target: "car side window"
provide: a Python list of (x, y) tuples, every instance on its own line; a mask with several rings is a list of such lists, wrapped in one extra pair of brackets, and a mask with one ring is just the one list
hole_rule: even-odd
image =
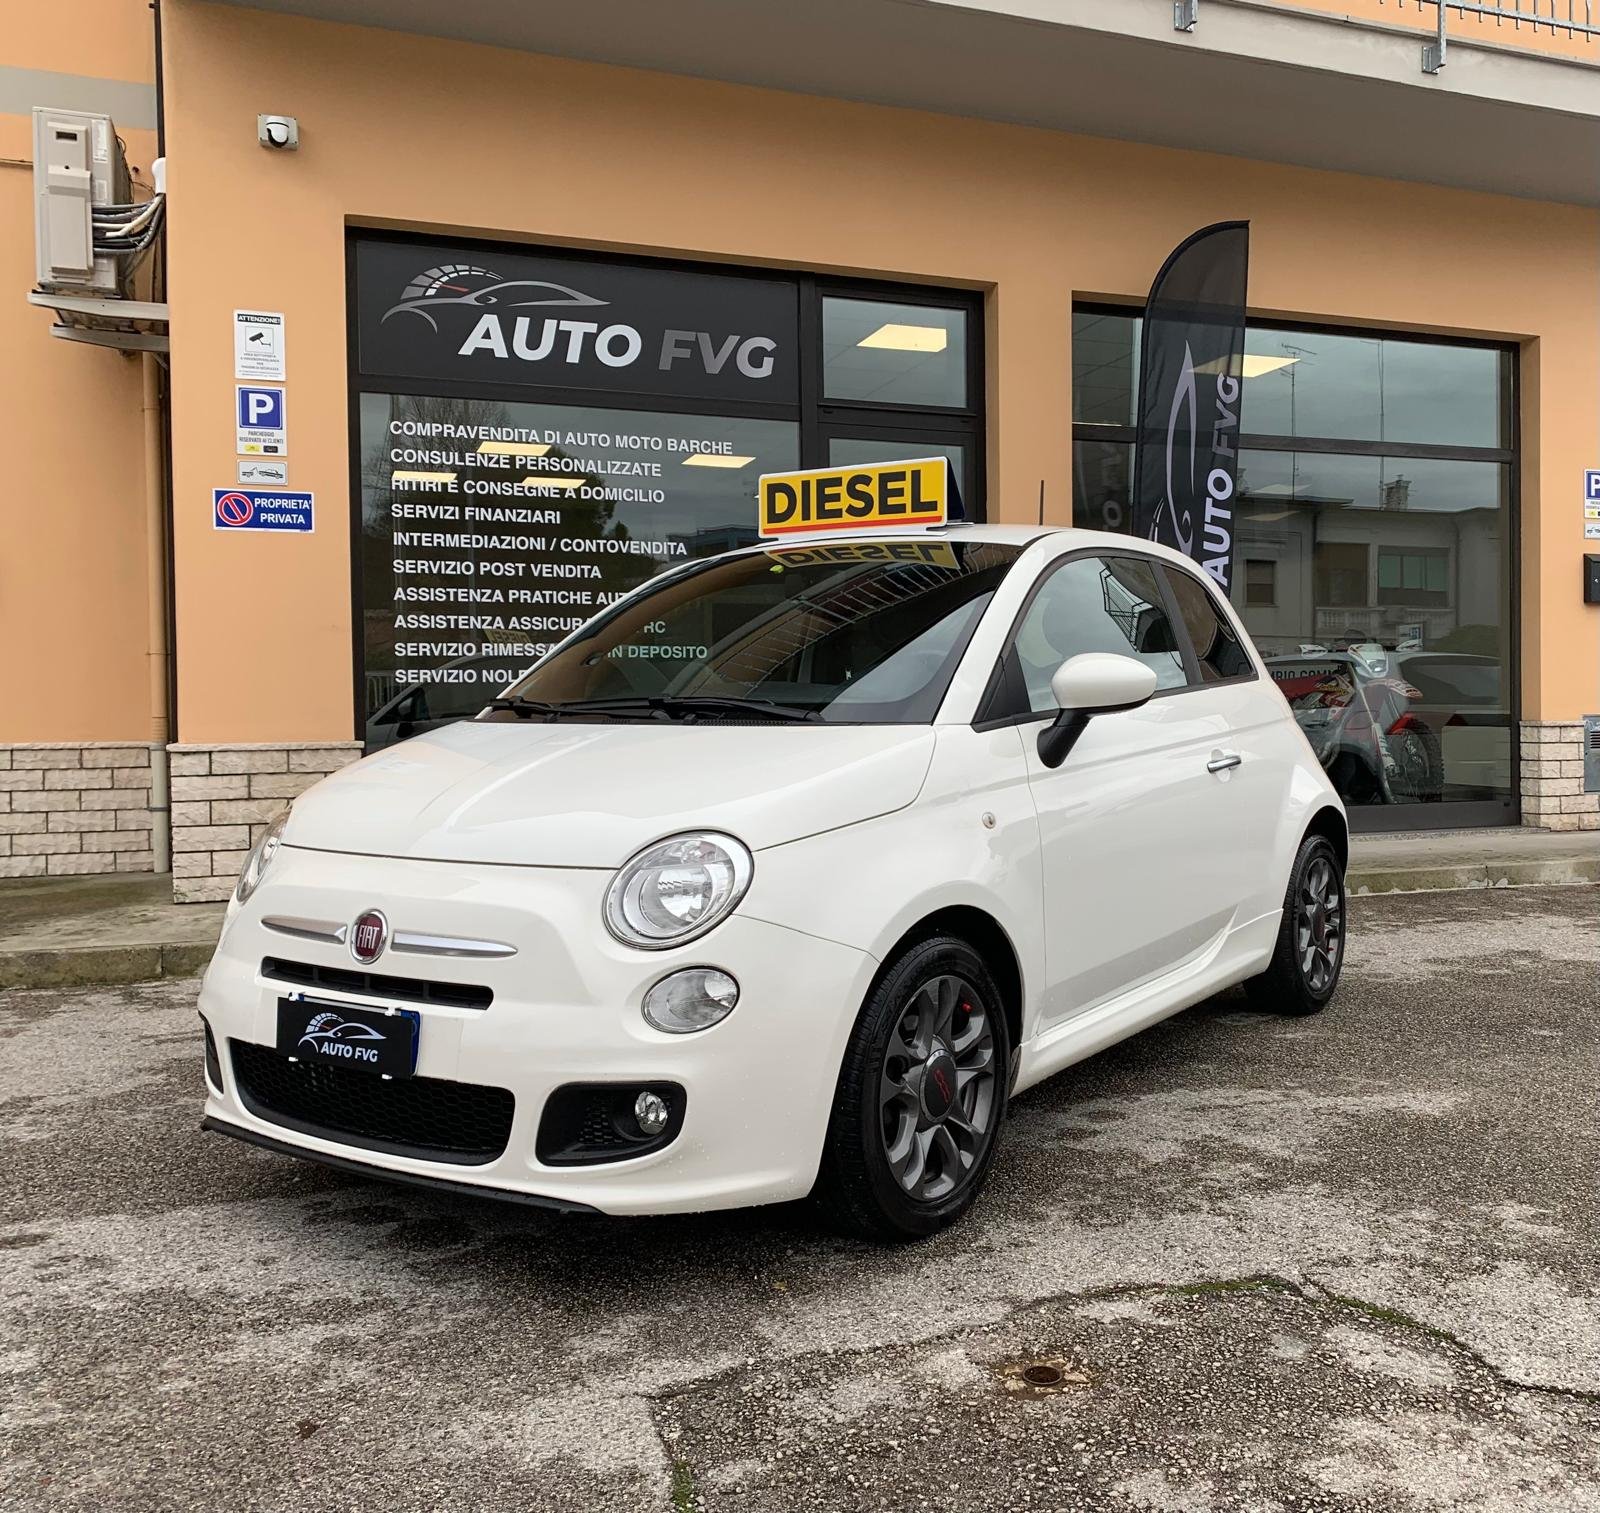
[(1052, 713), (1056, 707), (1050, 686), (1051, 677), (1066, 659), (1085, 652), (1108, 652), (1132, 657), (1157, 671), (1157, 690), (1185, 687), (1187, 679), (1178, 643), (1152, 563), (1133, 556), (1087, 556), (1069, 559), (1054, 569), (1040, 586), (1017, 629), (1010, 653), (1012, 678), (1020, 678), (1029, 713)]
[(1193, 575), (1168, 565), (1164, 569), (1198, 662), (1199, 680), (1201, 684), (1254, 675), (1254, 665), (1229, 621), (1216, 605), (1206, 587)]

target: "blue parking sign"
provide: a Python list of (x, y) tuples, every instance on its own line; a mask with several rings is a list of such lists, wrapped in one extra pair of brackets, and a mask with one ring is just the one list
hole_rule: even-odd
[(1600, 504), (1600, 469), (1591, 469), (1585, 471), (1585, 503)]
[(237, 386), (238, 422), (239, 428), (277, 430), (284, 428), (284, 392), (282, 388)]

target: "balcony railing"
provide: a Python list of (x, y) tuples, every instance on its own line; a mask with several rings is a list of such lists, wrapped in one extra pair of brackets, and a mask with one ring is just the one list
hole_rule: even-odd
[[(1267, 4), (1339, 17), (1359, 25), (1363, 23), (1414, 30), (1423, 35), (1422, 66), (1425, 73), (1436, 74), (1447, 64), (1451, 43), (1505, 47), (1600, 64), (1600, 0), (1264, 0)], [(1174, 20), (1178, 30), (1194, 31), (1203, 8), (1201, 0), (1174, 0)]]

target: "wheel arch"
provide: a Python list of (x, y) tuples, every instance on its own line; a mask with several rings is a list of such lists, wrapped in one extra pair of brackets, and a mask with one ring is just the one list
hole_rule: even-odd
[(967, 942), (984, 958), (1000, 992), (1014, 1068), (1023, 1033), (1024, 981), (1019, 953), (1004, 926), (988, 911), (970, 904), (951, 904), (928, 913), (904, 930), (883, 956), (866, 995), (867, 999), (904, 951), (921, 940), (940, 935), (953, 935)]
[(1305, 830), (1303, 839), (1315, 835), (1321, 836), (1329, 841), (1338, 857), (1341, 874), (1348, 870), (1350, 847), (1348, 821), (1338, 809), (1331, 805), (1326, 805), (1318, 810), (1312, 817)]

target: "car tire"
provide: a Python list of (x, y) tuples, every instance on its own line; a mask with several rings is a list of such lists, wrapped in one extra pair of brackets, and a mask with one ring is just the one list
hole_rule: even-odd
[(813, 1201), (827, 1224), (849, 1234), (881, 1242), (906, 1241), (929, 1236), (958, 1220), (973, 1203), (988, 1174), (1007, 1107), (1011, 1044), (1002, 998), (984, 959), (965, 940), (943, 934), (913, 943), (883, 971), (861, 1010), (844, 1054)]
[(1266, 1012), (1300, 1017), (1323, 1010), (1336, 991), (1344, 954), (1347, 913), (1343, 869), (1332, 844), (1322, 835), (1308, 835), (1302, 842), (1292, 867), (1274, 951), (1266, 970), (1244, 984), (1253, 1007)]
[(1391, 753), (1396, 752), (1404, 741), (1409, 749), (1407, 758), (1395, 758), (1407, 775), (1407, 780), (1401, 787), (1406, 799), (1415, 802), (1432, 803), (1441, 802), (1443, 795), (1443, 766), (1441, 744), (1438, 736), (1430, 727), (1418, 721), (1388, 736)]

